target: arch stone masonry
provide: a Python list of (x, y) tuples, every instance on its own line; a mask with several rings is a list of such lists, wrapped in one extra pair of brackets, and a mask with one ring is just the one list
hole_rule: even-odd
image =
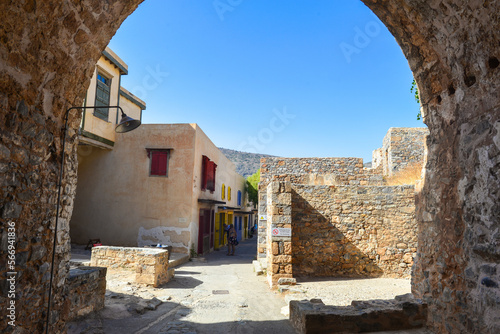
[[(430, 131), (424, 188), (417, 199), (417, 220), (419, 224), (419, 245), (412, 283), (414, 294), (429, 302), (428, 326), (440, 333), (474, 332), (481, 333), (500, 333), (499, 244), (500, 196), (500, 67), (500, 2), (476, 0), (362, 0), (386, 25), (402, 48), (417, 81), (422, 100), (424, 120)], [(65, 109), (82, 104), (82, 97), (88, 86), (92, 71), (101, 53), (124, 19), (133, 12), (142, 0), (82, 0), (48, 1), (1, 1), (0, 10), (0, 211), (2, 235), (0, 263), (1, 288), (0, 307), (4, 310), (15, 301), (15, 322), (18, 332), (43, 332), (54, 223), (57, 179), (61, 154), (62, 127)], [(68, 232), (76, 181), (76, 138), (81, 115), (73, 112), (69, 118), (67, 153), (58, 239), (54, 307), (50, 319), (53, 332), (63, 332), (68, 310), (66, 280), (68, 276), (69, 241)], [(9, 221), (15, 224), (16, 234), (15, 299), (9, 299), (7, 253)], [(11, 331), (7, 321), (1, 321), (0, 331)]]

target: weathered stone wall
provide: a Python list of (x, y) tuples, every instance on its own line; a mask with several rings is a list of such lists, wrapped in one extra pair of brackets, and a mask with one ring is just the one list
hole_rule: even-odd
[[(44, 332), (46, 316), (55, 218), (55, 207), (62, 149), (62, 140), (65, 111), (71, 106), (82, 106), (82, 99), (99, 56), (124, 19), (137, 7), (141, 0), (127, 1), (120, 0), (100, 1), (89, 0), (77, 1), (44, 1), (22, 0), (0, 2), (0, 208), (2, 243), (0, 258), (0, 274), (1, 279), (0, 307), (3, 311), (8, 304), (6, 279), (8, 268), (6, 264), (6, 236), (7, 224), (11, 221), (16, 224), (16, 328), (17, 332), (38, 333)], [(67, 135), (66, 155), (54, 271), (52, 307), (50, 317), (50, 333), (64, 332), (64, 323), (67, 313), (63, 306), (69, 292), (66, 282), (69, 272), (69, 220), (71, 215), (76, 184), (76, 130), (80, 123), (80, 112), (74, 111), (69, 114), (69, 129)], [(15, 330), (2, 318), (0, 333)]]
[(172, 275), (168, 265), (168, 251), (163, 249), (147, 248), (125, 247), (100, 246), (92, 248), (91, 263), (92, 266), (99, 266), (119, 270), (131, 270), (136, 272), (135, 282), (146, 284), (156, 287), (168, 282)]
[(266, 225), (266, 241), (267, 245), (271, 245), (271, 249), (267, 253), (267, 278), (270, 286), (275, 286), (280, 278), (292, 278), (292, 259), (291, 236), (276, 236), (271, 233), (273, 228), (292, 228), (291, 203), (292, 203), (291, 182), (282, 182), (276, 181), (270, 183), (267, 188), (267, 201), (268, 211)]
[(84, 316), (90, 313), (104, 308), (106, 288), (106, 275), (107, 269), (103, 267), (94, 267), (82, 266), (70, 270), (67, 282), (69, 290), (69, 298), (65, 301), (69, 303), (69, 315), (67, 320), (69, 321), (79, 317)]
[[(270, 182), (279, 181), (288, 181), (297, 184), (332, 185), (381, 185), (384, 183), (381, 170), (377, 170), (363, 167), (363, 159), (359, 158), (261, 158), (261, 176), (259, 184), (259, 215), (266, 215), (267, 211), (267, 187)], [(264, 221), (259, 221), (258, 240), (258, 255), (261, 259), (265, 257), (267, 246), (266, 238), (267, 232), (267, 223)]]
[(396, 172), (404, 169), (409, 166), (416, 165), (423, 166), (426, 154), (425, 139), (429, 132), (427, 128), (390, 128), (384, 138), (382, 148), (374, 151), (372, 156), (373, 160), (373, 169), (381, 166), (384, 176), (391, 176)]
[[(419, 246), (412, 291), (429, 302), (429, 325), (438, 333), (474, 332), (481, 333), (500, 333), (500, 306), (498, 233), (500, 221), (498, 205), (500, 144), (500, 60), (500, 1), (427, 0), (362, 0), (381, 20), (395, 37), (407, 59), (418, 85), (425, 123), (429, 126), (428, 153), (424, 186), (418, 197)], [(57, 178), (61, 151), (61, 129), (64, 110), (71, 106), (80, 106), (98, 56), (123, 21), (142, 0), (74, 1), (45, 1), (22, 0), (0, 2), (0, 168), (1, 172), (0, 213), (3, 241), (8, 221), (15, 221), (17, 228), (17, 295), (17, 329), (35, 333), (43, 331), (51, 253)], [(64, 328), (64, 316), (61, 312), (61, 302), (67, 295), (64, 289), (69, 251), (66, 239), (76, 176), (69, 171), (63, 181), (64, 194), (60, 241), (57, 251), (54, 311), (51, 315), (54, 333)], [(80, 123), (79, 114), (72, 114), (70, 118), (67, 171), (75, 170), (75, 131)], [(0, 275), (6, 276), (6, 248), (2, 246)], [(1, 308), (6, 306), (6, 280), (2, 280)], [(11, 331), (6, 322), (1, 322), (0, 331)], [(42, 128), (46, 129), (49, 138), (43, 139)]]
[(414, 186), (313, 186), (292, 184), (292, 260), (294, 276), (365, 276), (410, 277), (413, 260), (417, 250), (417, 225), (415, 219)]

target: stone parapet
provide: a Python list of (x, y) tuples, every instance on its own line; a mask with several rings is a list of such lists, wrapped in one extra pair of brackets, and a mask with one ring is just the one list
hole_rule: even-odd
[(93, 267), (81, 266), (81, 267), (70, 269), (67, 281), (69, 288), (69, 297), (64, 302), (69, 304), (67, 308), (69, 309), (67, 320), (70, 321), (80, 317), (104, 308), (106, 287), (106, 276), (107, 268), (101, 267)]
[(137, 283), (147, 284), (156, 287), (161, 285), (167, 283), (174, 274), (169, 270), (168, 257), (168, 251), (163, 249), (149, 248), (123, 247), (102, 246), (92, 248), (91, 266), (101, 266), (117, 270), (131, 270), (136, 272), (135, 278)]

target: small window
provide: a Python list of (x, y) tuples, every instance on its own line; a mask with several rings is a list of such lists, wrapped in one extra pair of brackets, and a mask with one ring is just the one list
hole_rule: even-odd
[(221, 193), (221, 199), (224, 200), (225, 198), (225, 191), (226, 189), (225, 184), (222, 184)]
[(240, 206), (242, 205), (242, 193), (239, 189), (237, 195), (237, 205)]
[(228, 187), (228, 192), (227, 190), (228, 194), (227, 195), (228, 201), (231, 201), (231, 187)]
[(215, 190), (215, 178), (217, 165), (206, 156), (202, 156), (202, 176), (201, 178), (202, 182), (201, 189), (204, 190), (209, 190), (212, 194)]
[[(98, 72), (97, 77), (96, 94), (95, 105), (96, 107), (103, 106), (109, 106), (110, 102), (111, 79)], [(98, 108), (93, 111), (95, 116), (106, 121), (108, 120), (109, 108)]]
[(168, 177), (168, 170), (169, 150), (148, 150), (148, 155), (150, 158), (150, 176), (159, 176)]

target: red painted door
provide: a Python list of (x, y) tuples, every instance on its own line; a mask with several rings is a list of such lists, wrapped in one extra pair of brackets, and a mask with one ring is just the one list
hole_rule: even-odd
[(210, 249), (211, 224), (211, 211), (208, 209), (200, 209), (199, 218), (199, 225), (198, 248), (198, 254), (203, 254), (207, 253)]

